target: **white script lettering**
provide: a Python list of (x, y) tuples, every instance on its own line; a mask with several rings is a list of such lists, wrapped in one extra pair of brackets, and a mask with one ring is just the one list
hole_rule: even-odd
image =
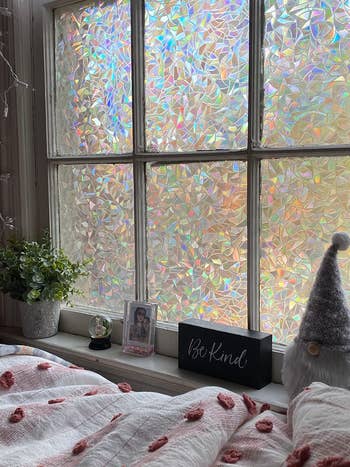
[(247, 357), (247, 349), (244, 349), (240, 354), (235, 356), (231, 353), (227, 353), (222, 349), (223, 345), (222, 342), (217, 343), (215, 342), (212, 344), (210, 350), (207, 346), (203, 345), (200, 338), (192, 338), (189, 345), (187, 353), (189, 358), (193, 360), (199, 359), (204, 359), (208, 357), (209, 362), (216, 361), (224, 363), (227, 363), (232, 366), (236, 366), (241, 369), (245, 368), (248, 362)]
[(201, 346), (201, 340), (202, 339), (199, 338), (195, 339), (191, 339), (191, 341), (188, 350), (188, 355), (192, 360), (196, 360), (198, 357), (202, 359), (206, 357), (207, 353), (205, 346)]

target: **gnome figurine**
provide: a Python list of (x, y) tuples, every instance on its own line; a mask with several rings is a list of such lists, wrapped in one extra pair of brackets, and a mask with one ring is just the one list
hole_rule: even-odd
[(338, 250), (346, 250), (350, 244), (350, 237), (345, 233), (335, 233), (332, 238), (332, 244), (326, 252), (317, 274), (297, 336), (287, 348), (282, 369), (282, 381), (286, 388), (290, 399), (292, 399), (313, 382), (322, 382), (329, 385), (350, 389), (350, 311), (345, 298), (341, 283), (341, 279), (336, 257)]

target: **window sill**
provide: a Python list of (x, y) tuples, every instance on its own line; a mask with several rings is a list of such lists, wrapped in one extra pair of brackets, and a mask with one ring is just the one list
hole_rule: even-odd
[[(78, 307), (74, 307), (74, 309), (61, 308), (59, 329), (61, 332), (88, 337), (88, 331), (89, 321), (92, 315), (96, 313), (96, 309), (92, 310), (85, 309)], [(167, 356), (177, 359), (178, 351), (178, 323), (166, 323), (157, 321), (155, 337), (155, 343), (156, 351), (159, 356)], [(285, 349), (283, 345), (273, 344), (272, 361), (272, 381), (280, 386), (281, 380), (281, 372)], [(112, 342), (118, 344), (122, 344), (123, 316), (116, 314), (109, 314), (113, 321), (112, 336)]]
[(61, 332), (52, 337), (43, 339), (29, 339), (22, 336), (19, 328), (0, 327), (0, 339), (2, 343), (27, 345), (39, 348), (55, 354), (85, 368), (99, 373), (113, 381), (127, 380), (136, 390), (143, 390), (159, 392), (174, 395), (205, 386), (219, 386), (237, 393), (246, 392), (257, 401), (270, 403), (273, 409), (280, 412), (285, 412), (288, 402), (286, 391), (281, 384), (271, 383), (262, 389), (257, 390), (224, 380), (198, 374), (178, 368), (178, 360), (175, 358), (156, 354), (145, 358), (124, 354), (120, 345), (114, 343), (110, 349), (99, 351), (93, 351), (88, 348), (89, 338)]

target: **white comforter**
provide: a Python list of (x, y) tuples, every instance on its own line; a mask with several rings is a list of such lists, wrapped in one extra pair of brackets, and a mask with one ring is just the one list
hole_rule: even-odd
[[(262, 466), (271, 467), (285, 465), (292, 467), (303, 464), (293, 464), (292, 451), (306, 445), (310, 448), (309, 457), (304, 464), (313, 466), (326, 457), (337, 454), (344, 459), (350, 458), (350, 436), (349, 431), (350, 399), (344, 391), (332, 388), (331, 402), (337, 406), (335, 423), (337, 430), (338, 443), (335, 453), (331, 436), (323, 434), (323, 440), (318, 444), (311, 438), (312, 426), (317, 433), (321, 415), (326, 409), (321, 407), (322, 391), (328, 391), (325, 401), (329, 400), (329, 387), (318, 383), (295, 399), (290, 409), (291, 415), (289, 421), (283, 416), (266, 411), (260, 414), (260, 406), (250, 407), (249, 400), (218, 387), (206, 387), (175, 397), (154, 393), (126, 391), (128, 387), (115, 385), (98, 374), (88, 371), (70, 367), (64, 362), (49, 356), (21, 355), (12, 355), (0, 357), (0, 466), (16, 467), (25, 466), (89, 466), (93, 467), (106, 466), (199, 467), (228, 465), (226, 461), (242, 466)], [(219, 393), (232, 397), (235, 404), (233, 408), (226, 408), (221, 405), (217, 397)], [(203, 409), (203, 416), (197, 420), (191, 421), (184, 418), (190, 409)], [(332, 425), (332, 411), (326, 417), (328, 434)], [(150, 447), (158, 438), (167, 442), (153, 451), (156, 446)], [(263, 420), (271, 423), (271, 431), (266, 430), (266, 423), (261, 426), (256, 422)], [(311, 415), (317, 400), (321, 413)], [(298, 437), (291, 436), (297, 427), (292, 423), (299, 423)], [(324, 465), (349, 467), (349, 464), (319, 464)]]

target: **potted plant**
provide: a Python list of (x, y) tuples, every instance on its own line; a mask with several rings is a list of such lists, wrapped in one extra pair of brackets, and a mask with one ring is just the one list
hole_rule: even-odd
[(0, 291), (21, 302), (22, 332), (25, 337), (36, 338), (49, 337), (57, 333), (61, 302), (69, 303), (69, 295), (82, 293), (74, 285), (79, 276), (87, 275), (85, 269), (86, 263), (73, 262), (64, 254), (63, 250), (53, 248), (49, 234), (45, 232), (40, 241), (29, 241), (22, 239), (10, 239), (5, 246), (0, 246)]

